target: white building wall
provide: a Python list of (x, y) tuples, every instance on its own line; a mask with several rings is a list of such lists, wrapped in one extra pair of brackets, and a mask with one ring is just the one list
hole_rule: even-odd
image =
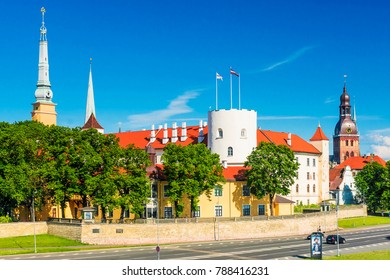
[[(221, 162), (225, 162), (229, 165), (242, 165), (246, 161), (247, 157), (257, 145), (257, 115), (256, 111), (250, 110), (242, 110), (232, 109), (230, 110), (219, 110), (209, 111), (208, 116), (208, 146), (211, 150), (211, 152), (219, 154)], [(228, 154), (231, 147), (232, 154)]]
[(321, 194), (320, 185), (321, 177), (319, 163), (319, 155), (313, 154), (301, 154), (295, 153), (296, 158), (299, 164), (298, 177), (295, 182), (291, 187), (291, 191), (287, 198), (295, 202), (296, 207), (302, 203), (303, 205), (316, 204), (321, 201), (320, 192)]

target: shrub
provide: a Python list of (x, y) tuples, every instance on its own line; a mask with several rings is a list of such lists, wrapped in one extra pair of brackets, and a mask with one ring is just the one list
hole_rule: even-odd
[(13, 221), (11, 217), (7, 216), (0, 216), (0, 223), (9, 223)]

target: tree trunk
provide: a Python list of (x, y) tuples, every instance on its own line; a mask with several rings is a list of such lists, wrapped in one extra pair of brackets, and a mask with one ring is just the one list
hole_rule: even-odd
[(61, 212), (62, 218), (65, 218), (65, 212), (66, 202), (64, 201), (63, 200), (60, 204), (61, 208)]
[(271, 216), (274, 216), (274, 209), (273, 204), (275, 195), (273, 194), (269, 194), (270, 208), (270, 212)]

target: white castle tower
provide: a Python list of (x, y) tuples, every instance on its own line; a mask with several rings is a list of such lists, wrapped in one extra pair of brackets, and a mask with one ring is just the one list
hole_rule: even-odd
[(211, 150), (211, 152), (219, 154), (221, 160), (224, 167), (237, 165), (241, 167), (247, 159), (247, 157), (257, 145), (257, 112), (253, 110), (244, 110), (231, 109), (229, 110), (214, 110), (208, 112), (208, 146)]

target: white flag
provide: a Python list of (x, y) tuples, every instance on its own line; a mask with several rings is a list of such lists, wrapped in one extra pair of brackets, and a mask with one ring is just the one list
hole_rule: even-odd
[(216, 79), (218, 80), (222, 80), (223, 82), (223, 78), (220, 74), (216, 73)]

